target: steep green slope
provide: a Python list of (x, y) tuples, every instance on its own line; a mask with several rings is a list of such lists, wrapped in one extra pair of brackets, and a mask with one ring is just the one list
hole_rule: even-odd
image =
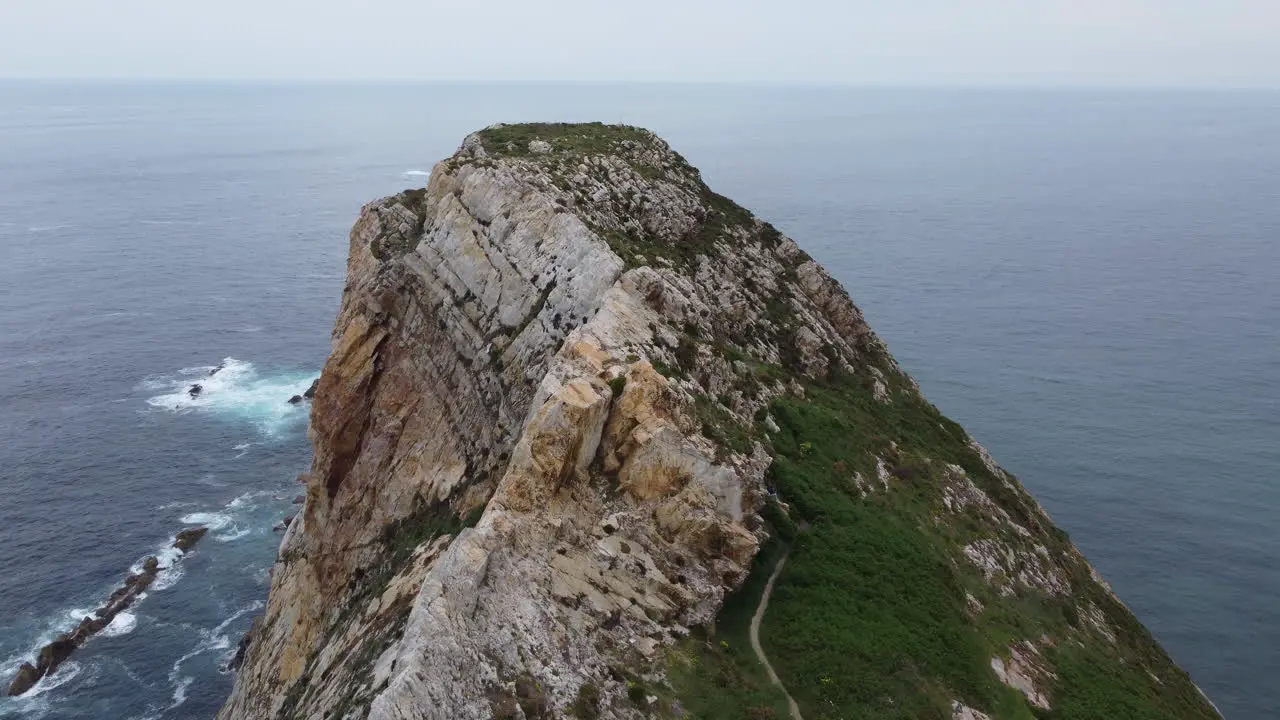
[[(692, 399), (704, 435), (720, 445), (725, 456), (744, 457), (758, 442), (774, 459), (769, 473), (777, 495), (761, 513), (774, 539), (762, 550), (746, 583), (726, 604), (715, 625), (696, 629), (666, 660), (666, 683), (633, 679), (638, 708), (651, 693), (661, 714), (703, 718), (785, 718), (788, 708), (750, 650), (747, 629), (770, 570), (785, 550), (790, 552), (761, 629), (764, 649), (806, 718), (1008, 718), (1013, 719), (1216, 718), (1213, 708), (1019, 483), (923, 397), (827, 274), (774, 228), (705, 186), (696, 170), (648, 131), (621, 126), (532, 124), (494, 127), (477, 134), (487, 154), (449, 162), (505, 163), (540, 179), (566, 212), (574, 212), (632, 267), (654, 267), (711, 297), (709, 311), (690, 318), (679, 337), (655, 347), (654, 364)], [(811, 331), (815, 311), (834, 316), (839, 339)], [(673, 208), (691, 207), (696, 223), (673, 233)]]

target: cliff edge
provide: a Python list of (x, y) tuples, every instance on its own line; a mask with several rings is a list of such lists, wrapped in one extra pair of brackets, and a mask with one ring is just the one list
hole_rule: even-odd
[[(251, 631), (237, 683), (219, 718), (785, 718), (788, 692), (804, 717), (1057, 718), (1214, 718), (1218, 715), (1024, 489), (960, 428), (930, 405), (867, 325), (843, 288), (789, 238), (705, 185), (696, 169), (649, 131), (624, 126), (534, 124), (492, 127), (467, 137), (458, 153), (434, 167), (428, 186), (365, 205), (352, 232), (347, 277), (331, 353), (314, 398), (311, 435), (315, 450), (304, 506), (281, 543), (266, 612)], [(759, 642), (783, 687), (772, 682), (747, 640), (757, 609)], [(760, 599), (780, 558), (784, 558), (764, 613)]]

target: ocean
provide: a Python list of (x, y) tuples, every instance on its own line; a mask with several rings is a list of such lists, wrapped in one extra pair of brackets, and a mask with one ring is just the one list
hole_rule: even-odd
[[(1230, 719), (1272, 718), (1280, 704), (1280, 304), (1280, 92), (875, 89), (626, 85), (278, 85), (0, 82), (0, 684), (42, 645), (102, 602), (129, 572), (186, 526), (207, 525), (211, 532), (134, 606), (25, 697), (0, 699), (0, 717), (66, 719), (210, 718), (234, 679), (220, 668), (265, 600), (270, 565), (309, 459), (306, 406), (289, 406), (324, 364), (344, 279), (348, 231), (364, 201), (423, 184), (433, 163), (451, 154), (467, 132), (497, 121), (596, 120), (644, 125), (659, 132), (703, 171), (710, 185), (775, 223), (838, 276), (931, 401), (964, 425), (1031, 489), (1123, 598)], [(193, 400), (185, 389), (198, 381), (206, 390)]]

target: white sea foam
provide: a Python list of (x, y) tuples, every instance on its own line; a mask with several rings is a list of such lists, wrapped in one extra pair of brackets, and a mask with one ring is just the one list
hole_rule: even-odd
[(214, 537), (217, 542), (231, 542), (247, 536), (251, 533), (251, 529), (233, 525), (231, 531)]
[(232, 622), (248, 613), (251, 613), (264, 607), (264, 603), (260, 600), (256, 600), (251, 603), (241, 608), (234, 613), (214, 628), (214, 634), (221, 634)]
[[(174, 586), (183, 576), (186, 572), (179, 561), (185, 553), (167, 544), (154, 553), (158, 561), (158, 566), (163, 572), (158, 573), (155, 579), (149, 587), (149, 591), (162, 591)], [(131, 568), (131, 572), (140, 572), (142, 568), (142, 562), (140, 561)]]
[(69, 682), (81, 674), (85, 667), (78, 662), (66, 661), (58, 666), (55, 671), (45, 676), (22, 697), (37, 697)]
[(114, 617), (111, 623), (106, 626), (99, 634), (104, 637), (115, 637), (125, 635), (133, 631), (137, 625), (137, 616), (132, 613), (126, 612), (121, 612)]
[[(317, 373), (286, 372), (269, 375), (261, 375), (252, 363), (228, 357), (219, 368), (212, 366), (185, 367), (170, 377), (147, 377), (140, 386), (147, 391), (162, 391), (146, 400), (150, 406), (174, 412), (206, 412), (251, 423), (269, 437), (278, 437), (289, 428), (305, 422), (309, 415), (307, 403), (292, 405), (287, 402), (293, 395), (303, 395)], [(196, 385), (200, 386), (199, 392), (193, 396), (190, 391)]]
[(408, 170), (403, 173), (403, 177), (426, 177), (430, 175), (429, 171), (417, 170)]
[(187, 690), (193, 681), (194, 677), (182, 675), (182, 667), (188, 660), (205, 653), (227, 650), (233, 647), (232, 639), (224, 633), (230, 624), (247, 613), (253, 612), (263, 607), (262, 601), (255, 601), (237, 611), (211, 630), (199, 630), (200, 639), (192, 649), (177, 659), (171, 667), (168, 677), (174, 688), (170, 710), (185, 703)]
[(227, 509), (253, 509), (257, 507), (257, 500), (265, 498), (269, 498), (273, 496), (273, 492), (265, 491), (253, 491), (244, 493), (238, 496), (227, 504)]
[(215, 512), (197, 512), (185, 515), (180, 518), (181, 522), (187, 525), (192, 525), (203, 526), (215, 533), (220, 530), (225, 529), (234, 525), (234, 519), (227, 514)]
[(173, 695), (173, 703), (167, 708), (171, 710), (180, 706), (185, 703), (187, 689), (195, 679), (190, 676), (183, 676), (177, 682)]
[(169, 589), (178, 583), (185, 574), (185, 570), (179, 563), (168, 568), (162, 573), (158, 574), (154, 582), (150, 585), (149, 590), (154, 591), (161, 591)]
[(69, 625), (74, 626), (79, 624), (85, 617), (92, 617), (94, 613), (94, 609), (76, 608), (66, 611), (66, 617)]

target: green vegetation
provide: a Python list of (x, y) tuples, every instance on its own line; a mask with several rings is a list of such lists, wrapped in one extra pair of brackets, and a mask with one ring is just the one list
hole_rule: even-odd
[(609, 125), (595, 121), (594, 123), (528, 123), (504, 125), (485, 129), (478, 133), (486, 152), (497, 155), (514, 156), (529, 156), (528, 144), (536, 139), (551, 143), (553, 153), (568, 153), (578, 155), (607, 153), (615, 151), (618, 143), (626, 141), (652, 143), (655, 136), (643, 129), (624, 125)]
[(739, 454), (751, 454), (753, 447), (753, 442), (756, 436), (753, 429), (742, 424), (719, 402), (700, 394), (696, 396), (694, 410), (703, 435), (717, 443), (718, 446)]
[(596, 720), (599, 716), (600, 691), (598, 687), (591, 683), (586, 683), (581, 686), (574, 702), (569, 708), (570, 715), (581, 720)]
[[(677, 700), (691, 719), (788, 718), (784, 696), (770, 683), (749, 645), (749, 624), (770, 572), (784, 552), (790, 553), (761, 629), (761, 641), (781, 679), (809, 720), (844, 718), (950, 718), (954, 700), (1003, 720), (1083, 720), (1217, 717), (1195, 688), (1127, 609), (1094, 581), (1065, 534), (1051, 525), (1024, 490), (988, 469), (964, 431), (916, 393), (898, 373), (884, 372), (893, 402), (876, 402), (869, 365), (892, 368), (877, 346), (863, 347), (858, 374), (815, 380), (800, 378), (794, 289), (800, 257), (779, 276), (782, 287), (764, 302), (763, 321), (716, 335), (706, 321), (689, 324), (653, 367), (665, 376), (697, 382), (699, 357), (709, 349), (738, 368), (733, 388), (754, 399), (795, 379), (805, 391), (776, 399), (746, 424), (728, 410), (729, 398), (696, 394), (693, 409), (699, 428), (724, 453), (748, 453), (759, 440), (775, 454), (769, 482), (791, 511), (770, 500), (761, 512), (773, 540), (762, 549), (743, 588), (729, 598), (712, 627), (698, 628), (668, 656), (666, 688), (627, 673), (627, 700), (653, 714), (675, 717)], [(710, 190), (681, 157), (661, 168), (639, 161), (622, 143), (654, 143), (654, 136), (639, 128), (597, 124), (512, 124), (479, 133), (487, 153), (545, 164), (571, 207), (629, 264), (665, 264), (684, 273), (744, 242), (777, 248), (782, 234), (740, 206)], [(678, 240), (660, 239), (614, 216), (637, 197), (590, 198), (567, 179), (581, 158), (602, 153), (628, 157), (639, 176), (695, 194), (708, 211), (700, 223)], [(995, 540), (1030, 558), (1040, 544), (1070, 584), (1070, 594), (1059, 598), (1016, 584), (1012, 595), (999, 593), (960, 550), (978, 539)], [(1000, 683), (990, 667), (992, 657), (1007, 657), (1009, 645), (1034, 640), (1051, 675), (1037, 679), (1053, 709), (1035, 709), (1020, 692)], [(1023, 537), (975, 507), (954, 511), (943, 508), (943, 490), (954, 481), (952, 464), (1031, 537)], [(427, 512), (389, 533), (391, 566), (426, 539), (455, 526)], [(600, 690), (584, 684), (570, 710), (579, 719), (599, 716)], [(539, 713), (537, 692), (522, 692), (526, 715)], [(534, 156), (527, 147), (535, 139), (550, 143), (550, 153)], [(1114, 643), (1093, 625), (1097, 612), (1117, 638)], [(625, 389), (624, 377), (609, 383), (616, 397)], [(888, 473), (887, 490), (879, 478), (879, 462)], [(548, 285), (526, 324), (546, 300)], [(770, 415), (779, 429), (765, 432)]]
[[(713, 629), (687, 642), (670, 659), (669, 675), (676, 694), (694, 718), (788, 717), (748, 645), (746, 627), (783, 542), (791, 547), (791, 557), (777, 584), (761, 632), (763, 648), (807, 718), (950, 718), (953, 699), (1004, 720), (1081, 720), (1216, 717), (1196, 689), (1130, 613), (1089, 577), (1088, 568), (1075, 556), (1065, 534), (1047, 526), (1027, 495), (991, 474), (961, 428), (893, 377), (893, 403), (874, 401), (869, 376), (807, 382), (804, 397), (781, 397), (768, 408), (780, 429), (768, 439), (776, 453), (770, 480), (792, 508), (790, 517), (771, 501), (761, 512), (776, 541), (762, 551), (745, 587), (728, 600)], [(1028, 553), (1030, 542), (1043, 543), (1054, 556), (1066, 557), (1074, 594), (1062, 599), (1023, 589), (1013, 597), (1002, 597), (959, 552), (963, 544), (998, 533), (987, 519), (962, 514), (941, 519), (941, 498), (949, 464), (956, 464), (1013, 519), (1039, 536), (1034, 542), (999, 536)], [(1057, 679), (1041, 680), (1053, 706), (1048, 712), (1031, 707), (1022, 694), (1000, 683), (989, 666), (992, 656), (1007, 656), (1011, 643), (1050, 637), (1040, 652)], [(723, 445), (738, 446), (764, 434), (762, 427), (725, 426), (725, 412), (713, 399), (699, 396), (695, 408), (706, 434)], [(1081, 619), (1079, 608), (1090, 602), (1099, 607), (1119, 639), (1114, 645)], [(892, 476), (888, 492), (876, 480), (876, 459), (881, 458)], [(969, 612), (965, 594), (973, 594), (986, 608), (975, 617)], [(864, 496), (858, 479), (873, 489)]]
[(387, 206), (402, 205), (416, 216), (415, 226), (408, 234), (390, 233), (380, 234), (372, 243), (370, 249), (373, 255), (380, 260), (403, 256), (415, 248), (421, 237), (424, 230), (426, 215), (424, 205), (427, 192), (425, 188), (405, 190), (387, 199)]
[(785, 698), (769, 681), (768, 676), (751, 649), (749, 638), (750, 621), (763, 593), (768, 577), (787, 548), (780, 543), (772, 542), (762, 548), (743, 587), (728, 598), (714, 626), (698, 630), (671, 653), (668, 674), (672, 688), (691, 718), (698, 720), (737, 720), (748, 718), (785, 720), (789, 717)]
[(627, 379), (626, 375), (619, 375), (608, 382), (613, 396), (615, 399), (621, 397), (625, 389), (627, 383)]
[[(771, 225), (757, 221), (751, 212), (707, 187), (696, 170), (678, 153), (671, 152), (672, 166), (677, 172), (672, 174), (623, 150), (622, 143), (634, 143), (642, 147), (659, 141), (644, 128), (597, 123), (523, 123), (488, 128), (477, 133), (485, 151), (495, 157), (537, 158), (563, 173), (578, 158), (606, 154), (629, 158), (634, 171), (650, 182), (669, 182), (697, 195), (707, 209), (707, 216), (692, 233), (673, 242), (658, 239), (635, 227), (593, 227), (632, 268), (662, 258), (679, 268), (694, 267), (702, 257), (716, 254), (716, 243), (739, 237), (761, 241), (771, 248), (781, 240), (781, 234)], [(536, 140), (547, 142), (552, 150), (544, 155), (536, 155), (529, 150), (529, 144)], [(563, 192), (574, 193), (572, 186), (562, 177), (555, 181)], [(609, 200), (616, 206), (624, 199), (615, 194)], [(583, 215), (584, 222), (593, 223), (588, 215)], [(484, 164), (485, 159), (468, 161)], [(580, 202), (589, 202), (583, 195)]]
[(471, 513), (465, 521), (457, 516), (447, 504), (429, 504), (419, 500), (417, 507), (410, 515), (385, 527), (383, 531), (382, 542), (384, 546), (383, 561), (374, 573), (372, 585), (379, 594), (384, 590), (387, 582), (404, 567), (412, 555), (420, 546), (444, 534), (455, 535), (465, 527), (470, 527), (478, 520), (483, 511)]

